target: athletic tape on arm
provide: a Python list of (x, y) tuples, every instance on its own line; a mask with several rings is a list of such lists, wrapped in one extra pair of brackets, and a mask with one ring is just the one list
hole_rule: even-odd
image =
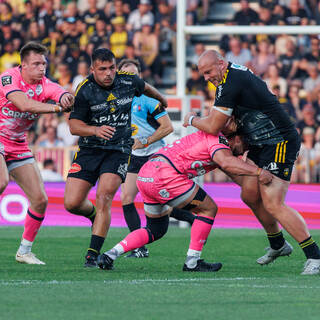
[(212, 108), (228, 116), (232, 116), (231, 115), (233, 111), (233, 109), (232, 108), (220, 107), (213, 106)]

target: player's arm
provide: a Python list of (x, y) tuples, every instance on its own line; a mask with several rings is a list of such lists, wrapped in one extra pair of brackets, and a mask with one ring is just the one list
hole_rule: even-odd
[(68, 108), (63, 107), (63, 106), (44, 103), (28, 98), (26, 94), (24, 92), (20, 91), (14, 91), (7, 94), (7, 99), (12, 102), (15, 106), (23, 112), (27, 112), (40, 114), (45, 113), (56, 113), (61, 112), (68, 111)]
[(211, 110), (208, 116), (204, 117), (198, 117), (193, 113), (189, 113), (185, 116), (183, 126), (185, 127), (192, 126), (200, 130), (213, 135), (218, 135), (220, 131), (222, 131), (232, 113), (233, 109), (229, 108), (222, 107), (218, 107), (214, 106)]
[(164, 108), (167, 108), (168, 105), (167, 100), (158, 90), (149, 84), (145, 82), (144, 92), (143, 93), (147, 96), (155, 99), (159, 101)]
[(87, 124), (83, 121), (75, 118), (71, 119), (70, 119), (69, 123), (70, 129), (71, 134), (83, 137), (90, 136), (94, 136), (108, 140), (112, 137), (115, 131), (115, 127), (105, 126), (107, 125), (99, 126), (92, 126)]
[(157, 119), (157, 121), (160, 125), (156, 130), (151, 136), (147, 137), (147, 145), (143, 145), (138, 139), (135, 139), (135, 142), (132, 148), (133, 150), (140, 149), (144, 148), (153, 143), (163, 138), (173, 132), (173, 127), (170, 119), (168, 115), (167, 114)]
[(233, 156), (231, 150), (226, 148), (227, 149), (220, 149), (216, 151), (213, 155), (212, 160), (224, 171), (233, 175), (240, 175), (257, 176), (259, 180), (262, 184), (269, 184), (272, 180), (272, 174), (268, 171), (258, 167), (254, 164), (250, 164), (245, 162), (238, 158)]

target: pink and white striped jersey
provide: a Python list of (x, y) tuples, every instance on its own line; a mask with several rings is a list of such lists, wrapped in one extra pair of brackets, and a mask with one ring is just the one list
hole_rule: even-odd
[(177, 140), (173, 143), (167, 145), (159, 150), (156, 154), (164, 156), (180, 174), (184, 174), (188, 176), (188, 178), (192, 178), (196, 176), (200, 176), (218, 167), (212, 160), (215, 152), (221, 149), (230, 149), (227, 139), (221, 134), (218, 136), (214, 136), (201, 131), (198, 131), (194, 133)]
[(40, 115), (27, 112), (23, 112), (15, 106), (12, 102), (7, 99), (8, 94), (15, 91), (21, 91), (27, 94), (28, 98), (42, 102), (46, 102), (51, 99), (58, 102), (62, 96), (66, 91), (59, 85), (49, 80), (48, 78), (44, 77), (36, 84), (29, 84), (24, 81), (21, 76), (20, 67), (17, 67), (9, 69), (0, 75), (1, 80), (0, 87), (0, 136), (2, 136), (9, 140), (20, 141), (24, 141), (26, 138), (26, 132), (31, 126), (35, 119)]

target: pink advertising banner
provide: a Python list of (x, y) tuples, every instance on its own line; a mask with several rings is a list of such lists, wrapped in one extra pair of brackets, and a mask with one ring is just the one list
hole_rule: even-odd
[[(240, 199), (240, 188), (232, 183), (213, 183), (204, 185), (205, 191), (215, 200), (219, 208), (217, 216), (215, 220), (215, 227), (228, 228), (260, 228), (261, 226), (246, 205), (244, 205)], [(300, 212), (306, 220), (310, 228), (316, 228), (320, 229), (320, 185), (291, 185), (286, 200), (288, 204)], [(65, 183), (46, 183), (45, 188), (48, 195), (49, 201), (45, 219), (43, 225), (52, 226), (89, 226), (90, 224), (86, 218), (77, 216), (69, 213), (64, 209), (63, 200)], [(28, 201), (21, 189), (16, 184), (11, 182), (0, 197), (0, 226), (17, 225), (23, 225), (28, 206)], [(120, 198), (120, 191), (118, 191), (114, 199), (112, 207), (112, 219), (111, 226), (116, 227), (125, 227), (126, 225), (123, 217)], [(135, 201), (144, 226), (145, 220), (143, 210), (143, 204), (139, 193)], [(92, 188), (88, 198), (94, 202), (96, 189)]]

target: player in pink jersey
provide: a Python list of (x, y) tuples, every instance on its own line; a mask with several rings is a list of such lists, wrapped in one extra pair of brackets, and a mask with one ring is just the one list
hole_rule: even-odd
[[(21, 66), (10, 69), (1, 74), (0, 95), (0, 196), (8, 184), (10, 175), (24, 191), (30, 203), (25, 221), (25, 225), (21, 243), (16, 255), (16, 260), (21, 263), (34, 264), (45, 264), (31, 252), (32, 245), (43, 220), (48, 200), (38, 168), (26, 140), (26, 133), (41, 113), (53, 113), (69, 111), (74, 103), (74, 97), (62, 88), (45, 77), (47, 49), (38, 43), (30, 42), (20, 50)], [(46, 103), (49, 99), (58, 102), (54, 105)]]
[[(261, 184), (269, 184), (272, 179), (272, 174), (253, 164), (246, 163), (232, 154), (227, 140), (223, 135), (215, 136), (200, 131), (188, 135), (161, 149), (142, 167), (138, 174), (137, 185), (144, 201), (144, 206), (147, 222), (146, 228), (142, 228), (134, 231), (110, 250), (99, 256), (97, 262), (101, 269), (113, 269), (113, 261), (124, 253), (161, 238), (167, 231), (169, 220), (169, 215), (173, 207), (181, 208), (191, 211), (197, 215), (191, 228), (191, 238), (183, 271), (213, 272), (218, 271), (222, 267), (222, 263), (208, 263), (200, 258), (203, 246), (207, 240), (212, 227), (217, 210), (217, 206), (211, 197), (191, 179), (219, 167), (230, 174), (239, 175), (257, 176)], [(234, 136), (230, 141), (230, 145), (235, 155), (243, 153), (240, 136)]]

